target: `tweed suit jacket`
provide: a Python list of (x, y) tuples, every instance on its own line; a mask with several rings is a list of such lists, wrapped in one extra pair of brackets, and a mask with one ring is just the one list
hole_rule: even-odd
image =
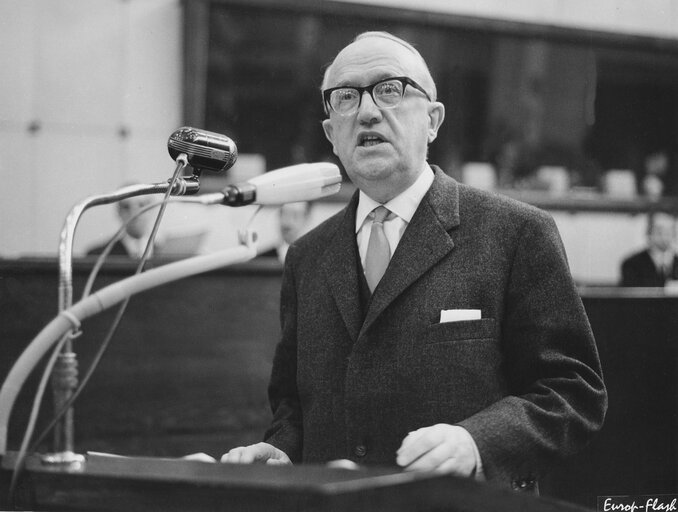
[[(409, 431), (439, 423), (458, 424), (468, 430), (478, 446), (486, 478), (502, 486), (531, 490), (554, 460), (577, 451), (602, 424), (608, 402), (591, 328), (567, 266), (565, 254), (555, 224), (545, 212), (505, 197), (463, 186), (434, 166), (435, 180), (414, 214), (363, 316), (359, 306), (359, 262), (355, 232), (356, 193), (346, 208), (294, 243), (287, 254), (281, 294), (281, 339), (276, 349), (268, 392), (274, 416), (264, 440), (286, 452), (293, 462), (317, 463), (346, 458), (362, 464), (395, 465), (396, 450)], [(481, 309), (480, 320), (439, 323), (441, 309)]]

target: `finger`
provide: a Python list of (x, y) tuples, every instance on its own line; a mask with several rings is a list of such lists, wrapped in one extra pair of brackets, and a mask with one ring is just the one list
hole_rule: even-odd
[(227, 453), (223, 454), (221, 458), (220, 457), (220, 462), (225, 463), (235, 463), (239, 461), (239, 452), (243, 449), (239, 447), (240, 448), (235, 448), (228, 451)]
[(250, 450), (250, 454), (252, 458), (252, 462), (256, 462), (265, 463), (272, 459), (279, 459), (278, 450), (272, 446), (264, 442), (249, 446)]
[(229, 452), (222, 455), (219, 460), (220, 463), (231, 463), (233, 462), (231, 453)]
[(466, 461), (458, 457), (453, 457), (446, 460), (434, 470), (436, 472), (454, 475), (454, 476), (467, 477), (471, 475), (475, 466), (475, 463), (471, 464), (470, 461)]
[(183, 459), (188, 460), (198, 461), (205, 462), (217, 462), (214, 458), (207, 454), (202, 452), (190, 454), (187, 455), (182, 457)]
[(266, 462), (267, 465), (280, 465), (278, 466), (287, 465), (291, 463), (287, 461), (286, 460), (273, 458), (269, 458)]
[(448, 443), (440, 443), (424, 453), (418, 458), (404, 468), (408, 471), (431, 471), (437, 468), (442, 464), (453, 456), (453, 451)]
[(401, 446), (398, 451), (399, 452), (404, 449), (408, 446), (412, 444), (418, 437), (422, 435), (422, 434), (425, 429), (419, 429), (414, 431), (409, 432), (402, 441)]
[(406, 437), (397, 453), (397, 463), (401, 466), (407, 466), (439, 444), (440, 440), (433, 430), (429, 428), (424, 428), (414, 432)]
[(420, 429), (413, 431), (409, 432), (402, 442), (399, 448), (396, 453), (398, 455), (406, 455), (412, 450), (415, 445), (417, 439), (423, 435), (425, 429)]
[(249, 448), (250, 447), (238, 447), (231, 450), (221, 457), (221, 462), (230, 463), (242, 463), (244, 464), (253, 462), (253, 457)]
[(257, 460), (257, 453), (250, 447), (246, 447), (241, 453), (239, 462), (243, 464), (251, 464)]

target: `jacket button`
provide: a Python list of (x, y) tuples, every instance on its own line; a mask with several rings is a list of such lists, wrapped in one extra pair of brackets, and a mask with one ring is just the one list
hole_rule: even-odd
[(363, 445), (357, 445), (354, 450), (354, 454), (359, 457), (363, 457), (366, 455), (367, 451), (367, 447)]
[(519, 479), (521, 480), (514, 481), (513, 484), (514, 489), (519, 490), (531, 490), (533, 489), (535, 485), (535, 481), (531, 479)]

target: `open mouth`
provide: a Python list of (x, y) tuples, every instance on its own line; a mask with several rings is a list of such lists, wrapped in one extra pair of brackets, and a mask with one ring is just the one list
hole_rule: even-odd
[(358, 145), (362, 147), (370, 147), (375, 146), (381, 144), (385, 142), (385, 140), (378, 136), (374, 135), (363, 135), (359, 137), (359, 141)]

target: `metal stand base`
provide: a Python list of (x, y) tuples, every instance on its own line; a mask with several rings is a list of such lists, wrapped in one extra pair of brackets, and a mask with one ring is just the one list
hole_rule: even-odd
[(43, 465), (72, 466), (73, 466), (73, 469), (78, 468), (85, 462), (85, 458), (83, 455), (75, 453), (71, 451), (65, 451), (56, 453), (41, 455), (41, 461)]

